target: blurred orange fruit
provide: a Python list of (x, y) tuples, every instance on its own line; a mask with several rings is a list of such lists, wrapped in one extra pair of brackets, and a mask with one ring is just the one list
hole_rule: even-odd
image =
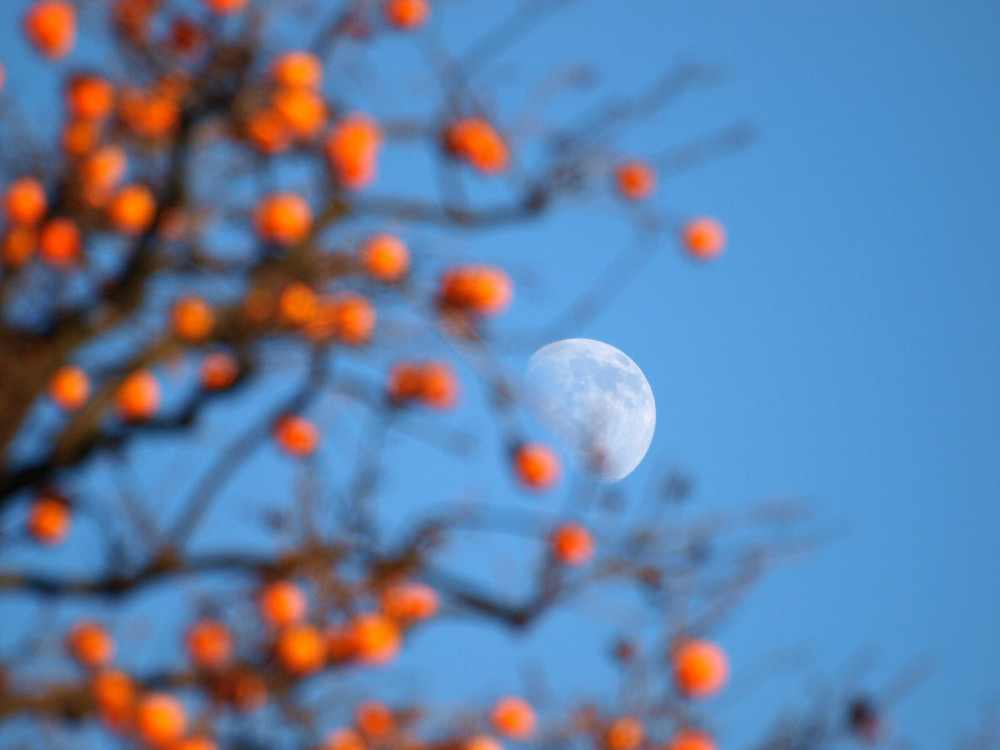
[(76, 42), (77, 22), (75, 6), (67, 0), (36, 0), (28, 10), (24, 18), (24, 27), (27, 38), (42, 54), (51, 59), (63, 58), (71, 52)]
[(593, 557), (594, 545), (591, 535), (580, 523), (570, 522), (558, 526), (553, 532), (550, 538), (550, 546), (553, 557), (560, 563), (570, 566), (580, 566), (586, 564)]
[(262, 619), (268, 624), (276, 628), (284, 627), (297, 623), (303, 620), (307, 613), (308, 605), (304, 592), (295, 584), (289, 581), (277, 581), (266, 586), (260, 594), (259, 603), (259, 611)]
[(523, 487), (530, 490), (543, 490), (548, 489), (555, 485), (560, 479), (562, 472), (561, 462), (553, 449), (543, 444), (537, 443), (528, 443), (517, 446), (513, 458), (514, 472)]
[(69, 506), (63, 499), (42, 495), (32, 503), (27, 522), (28, 533), (37, 541), (43, 544), (54, 545), (63, 541), (68, 534), (72, 518)]

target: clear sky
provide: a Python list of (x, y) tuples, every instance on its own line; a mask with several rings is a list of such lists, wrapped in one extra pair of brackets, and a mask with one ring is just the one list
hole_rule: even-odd
[[(771, 653), (803, 646), (811, 656), (810, 666), (736, 705), (720, 704), (724, 747), (745, 746), (777, 708), (822, 674), (841, 676), (861, 648), (877, 652), (873, 690), (920, 656), (931, 655), (937, 671), (894, 712), (894, 721), (917, 748), (938, 749), (977, 721), (984, 703), (1000, 700), (1000, 184), (1000, 11), (992, 1), (719, 2), (712, 0), (580, 0), (553, 17), (482, 74), (483, 85), (511, 86), (565, 62), (590, 63), (606, 88), (635, 92), (671, 63), (683, 60), (717, 63), (728, 73), (724, 85), (687, 95), (666, 113), (628, 136), (624, 145), (640, 157), (737, 120), (754, 122), (761, 139), (751, 149), (665, 181), (654, 201), (682, 215), (708, 213), (724, 221), (731, 241), (725, 255), (714, 264), (694, 266), (668, 245), (599, 318), (568, 334), (604, 340), (625, 351), (645, 372), (658, 402), (657, 429), (646, 464), (625, 486), (636, 490), (653, 464), (682, 466), (697, 479), (695, 502), (706, 508), (731, 508), (762, 497), (798, 497), (810, 500), (841, 534), (803, 563), (774, 573), (720, 633), (738, 675)], [(514, 327), (554, 313), (595, 275), (626, 240), (621, 224), (605, 220), (617, 203), (607, 196), (594, 211), (574, 208), (540, 228), (496, 232), (484, 240), (456, 234), (428, 254), (467, 251), (512, 266), (516, 277), (553, 275), (549, 286), (520, 294), (508, 322)], [(428, 661), (456, 646), (471, 653), (448, 680), (473, 698), (505, 683), (512, 667), (489, 658), (490, 637), (470, 628), (425, 636)], [(31, 92), (34, 78), (16, 73), (17, 61), (27, 55), (16, 31), (21, 1), (0, 7), (0, 50), (14, 96)], [(498, 19), (497, 2), (441, 2), (439, 29), (449, 41)], [(555, 650), (554, 663), (586, 680), (591, 664), (577, 661), (553, 618), (536, 636)], [(390, 40), (381, 50), (389, 70), (406, 71), (404, 42)], [(239, 481), (244, 488), (259, 482), (279, 459), (267, 455)], [(142, 465), (165, 473), (164, 458), (152, 447), (137, 456)], [(434, 686), (447, 696), (444, 678)]]

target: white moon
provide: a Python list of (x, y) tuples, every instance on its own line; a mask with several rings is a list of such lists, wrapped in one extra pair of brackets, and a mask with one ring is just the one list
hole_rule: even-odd
[(525, 376), (527, 406), (539, 421), (568, 446), (590, 472), (606, 482), (620, 481), (636, 468), (647, 452), (654, 433), (656, 413), (652, 391), (640, 368), (621, 351), (603, 342), (587, 339), (566, 339), (546, 345), (534, 353), (528, 363)]

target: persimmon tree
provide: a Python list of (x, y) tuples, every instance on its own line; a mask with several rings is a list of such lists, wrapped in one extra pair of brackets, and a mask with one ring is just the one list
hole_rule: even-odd
[[(17, 101), (3, 93), (0, 307), (0, 667), (0, 743), (5, 747), (148, 747), (156, 750), (433, 748), (495, 750), (503, 745), (701, 750), (719, 747), (710, 699), (727, 688), (729, 664), (716, 628), (762, 575), (816, 541), (809, 518), (791, 504), (758, 505), (723, 517), (679, 515), (690, 481), (664, 466), (641, 498), (589, 480), (524, 412), (508, 355), (580, 329), (660, 248), (676, 248), (690, 263), (714, 262), (725, 247), (725, 230), (716, 218), (676, 216), (657, 196), (657, 184), (750, 142), (750, 130), (738, 124), (639, 156), (617, 146), (627, 129), (658, 114), (679, 95), (715, 80), (711, 69), (690, 64), (669, 68), (647, 88), (565, 118), (541, 113), (550, 99), (582, 83), (580, 70), (544, 72), (519, 107), (501, 105), (479, 75), (497, 55), (567, 0), (486, 3), (497, 24), (469, 31), (465, 49), (451, 51), (432, 27), (455, 3), (442, 0), (36, 0), (18, 9), (23, 37), (58, 77), (51, 127), (24, 128)], [(397, 663), (412, 650), (414, 666), (448, 675), (452, 666), (419, 656), (421, 632), (466, 619), (529, 638), (535, 624), (588, 596), (607, 609), (622, 591), (638, 600), (643, 617), (615, 626), (608, 657), (618, 682), (553, 696), (539, 674), (485, 696), (473, 686), (456, 686), (470, 700), (445, 708), (419, 690), (400, 696)], [(539, 225), (572, 206), (603, 201), (626, 240), (606, 258), (608, 265), (560, 314), (527, 330), (507, 328), (503, 318), (526, 281), (476, 245), (500, 227)], [(881, 735), (878, 702), (848, 695), (779, 722), (757, 748), (817, 748)], [(370, 50), (381, 43), (416, 48), (430, 82), (419, 113), (372, 106), (364, 87), (380, 85)], [(516, 586), (490, 573), (510, 548), (527, 561)], [(478, 482), (453, 495), (438, 466), (472, 467)], [(430, 166), (421, 180), (388, 153), (415, 154)], [(404, 442), (443, 456), (427, 466), (399, 449)], [(472, 431), (454, 416), (464, 410), (479, 415)], [(462, 543), (475, 545), (474, 557), (453, 552)], [(7, 81), (22, 74), (8, 58)], [(459, 253), (437, 252), (441, 237)]]

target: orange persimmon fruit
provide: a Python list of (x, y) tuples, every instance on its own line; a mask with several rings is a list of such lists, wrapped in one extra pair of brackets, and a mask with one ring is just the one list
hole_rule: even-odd
[(148, 420), (158, 412), (161, 400), (161, 391), (159, 383), (155, 376), (148, 370), (138, 370), (127, 376), (118, 387), (116, 394), (116, 400), (118, 412), (121, 418), (128, 422), (136, 422)]
[(136, 695), (136, 688), (133, 679), (124, 672), (112, 669), (104, 669), (95, 674), (90, 685), (90, 690), (101, 721), (108, 729), (120, 732), (126, 730), (131, 723)]
[(199, 296), (191, 294), (180, 298), (174, 302), (170, 312), (172, 330), (179, 339), (189, 342), (202, 342), (210, 336), (215, 324), (215, 315), (211, 305)]
[(565, 565), (572, 566), (580, 566), (586, 564), (593, 557), (594, 549), (594, 542), (589, 532), (580, 523), (568, 522), (557, 527), (550, 536), (550, 550), (555, 560)]
[(180, 701), (175, 697), (165, 693), (149, 693), (139, 700), (136, 711), (136, 730), (143, 741), (154, 748), (168, 748), (183, 738), (188, 724), (186, 712)]
[(24, 17), (24, 27), (27, 38), (43, 55), (51, 59), (60, 59), (69, 54), (75, 45), (77, 32), (77, 19), (75, 5), (67, 0), (36, 0), (28, 10)]
[(44, 494), (34, 500), (30, 509), (27, 522), (27, 528), (29, 533), (37, 542), (48, 545), (60, 544), (68, 534), (72, 520), (72, 516), (68, 503), (62, 499)]
[(300, 195), (286, 192), (268, 195), (260, 200), (254, 212), (254, 222), (257, 233), (264, 240), (284, 245), (294, 245), (304, 240), (311, 230), (313, 219), (312, 211), (306, 199)]
[(152, 224), (156, 214), (156, 201), (151, 190), (143, 184), (131, 184), (123, 187), (114, 194), (107, 207), (108, 218), (114, 228), (127, 235), (137, 235), (146, 231)]
[(376, 701), (364, 701), (356, 706), (354, 713), (354, 719), (355, 725), (361, 733), (369, 739), (380, 740), (387, 738), (395, 731), (396, 723), (393, 713), (390, 708), (383, 703)]
[(386, 19), (393, 26), (400, 29), (416, 29), (426, 23), (430, 13), (430, 5), (429, 0), (385, 0), (383, 4), (383, 12)]
[(713, 738), (708, 734), (702, 731), (691, 729), (683, 729), (676, 733), (667, 745), (664, 750), (717, 750), (717, 746)]
[(440, 284), (440, 299), (448, 307), (464, 310), (483, 316), (499, 315), (509, 307), (513, 294), (513, 288), (509, 276), (502, 270), (492, 266), (475, 265), (453, 267), (443, 275)]
[(517, 740), (528, 740), (534, 733), (537, 726), (537, 720), (535, 712), (530, 703), (522, 698), (514, 696), (507, 696), (497, 701), (494, 705), (490, 715), (492, 724), (497, 733), (509, 738)]
[(192, 663), (197, 667), (203, 669), (217, 669), (228, 664), (232, 656), (233, 646), (232, 634), (227, 626), (221, 621), (211, 618), (203, 618), (192, 625), (188, 630), (185, 636), (185, 648)]
[(376, 176), (378, 152), (382, 141), (382, 133), (377, 123), (367, 115), (354, 113), (347, 115), (334, 125), (325, 143), (325, 153), (338, 183), (345, 188), (351, 190), (359, 190), (371, 184)]
[(35, 253), (38, 242), (38, 232), (33, 228), (25, 226), (14, 226), (5, 233), (0, 241), (0, 260), (5, 267), (12, 269), (19, 268), (29, 261)]
[(674, 682), (679, 692), (690, 698), (703, 699), (718, 693), (727, 682), (729, 671), (728, 659), (723, 649), (713, 642), (699, 639), (686, 639), (676, 648), (672, 656)]
[(246, 8), (248, 0), (204, 0), (205, 7), (210, 11), (218, 15), (225, 16), (238, 14)]
[(46, 193), (40, 181), (31, 177), (22, 177), (9, 184), (3, 194), (2, 202), (5, 217), (13, 225), (36, 225), (43, 219), (46, 213), (48, 204)]
[(101, 121), (107, 119), (113, 113), (115, 102), (115, 90), (111, 83), (101, 76), (90, 74), (78, 74), (71, 77), (67, 83), (65, 95), (66, 107), (68, 113), (71, 118), (84, 121)]
[(562, 471), (561, 463), (557, 454), (551, 447), (540, 443), (527, 443), (518, 446), (514, 451), (513, 464), (515, 475), (523, 487), (530, 490), (537, 491), (549, 489), (557, 483), (561, 477)]
[(410, 253), (405, 243), (394, 235), (386, 233), (379, 233), (368, 238), (362, 246), (360, 254), (361, 262), (367, 274), (376, 280), (387, 283), (397, 281), (407, 274), (410, 264)]
[(328, 646), (323, 634), (317, 627), (309, 623), (298, 623), (285, 628), (279, 633), (275, 645), (275, 656), (283, 668), (292, 675), (302, 676), (312, 674), (323, 668), (327, 657)]
[(425, 620), (434, 616), (439, 608), (439, 597), (436, 591), (428, 585), (417, 582), (394, 583), (382, 591), (380, 598), (382, 612), (387, 616), (395, 620), (403, 622), (411, 622)]
[(454, 156), (462, 159), (478, 171), (488, 174), (495, 174), (505, 170), (509, 162), (509, 154), (507, 144), (489, 121), (481, 117), (466, 117), (452, 123), (445, 128), (444, 141), (447, 151)]
[(643, 162), (632, 160), (619, 165), (615, 171), (615, 183), (620, 194), (629, 200), (638, 201), (649, 197), (656, 188), (656, 176), (652, 168)]
[(645, 730), (642, 722), (637, 717), (623, 717), (613, 720), (605, 732), (604, 743), (607, 750), (637, 750), (645, 738)]
[(292, 50), (279, 55), (273, 62), (271, 66), (271, 74), (273, 79), (278, 86), (286, 88), (302, 88), (317, 91), (321, 86), (323, 75), (323, 64), (319, 57), (310, 52), (302, 50)]
[(79, 260), (82, 248), (82, 236), (78, 225), (71, 219), (64, 217), (56, 217), (44, 224), (39, 234), (38, 243), (38, 254), (41, 260), (54, 268), (65, 269), (73, 266)]
[(335, 335), (341, 342), (355, 346), (364, 344), (371, 340), (376, 324), (376, 312), (370, 301), (364, 296), (350, 292), (343, 292), (334, 296), (332, 300), (333, 319)]
[(80, 665), (92, 669), (107, 667), (114, 658), (115, 650), (115, 643), (111, 636), (105, 628), (95, 622), (83, 621), (74, 626), (67, 637), (66, 645), (69, 652)]
[(394, 659), (400, 650), (402, 643), (402, 637), (399, 627), (395, 621), (383, 615), (375, 613), (367, 613), (358, 616), (352, 623), (352, 636), (356, 658), (363, 663), (374, 665), (380, 665), (385, 664)]
[(274, 438), (279, 447), (288, 455), (297, 458), (304, 458), (313, 454), (318, 446), (320, 437), (318, 428), (311, 420), (296, 414), (287, 414), (278, 419), (274, 427)]
[(236, 381), (239, 376), (239, 364), (235, 356), (227, 352), (210, 352), (203, 357), (199, 369), (199, 376), (201, 387), (208, 391), (221, 391), (230, 388)]
[(700, 260), (709, 260), (719, 255), (724, 249), (726, 242), (726, 235), (724, 227), (716, 219), (709, 217), (697, 217), (687, 222), (681, 230), (682, 245), (691, 257)]
[(91, 392), (91, 385), (89, 377), (81, 368), (71, 365), (67, 365), (58, 369), (53, 375), (49, 383), (48, 393), (51, 400), (64, 411), (71, 412), (80, 408), (89, 399)]
[(262, 591), (259, 598), (259, 610), (262, 620), (271, 626), (279, 628), (295, 624), (303, 620), (307, 613), (308, 605), (305, 593), (294, 583), (290, 581), (277, 581), (269, 584)]

